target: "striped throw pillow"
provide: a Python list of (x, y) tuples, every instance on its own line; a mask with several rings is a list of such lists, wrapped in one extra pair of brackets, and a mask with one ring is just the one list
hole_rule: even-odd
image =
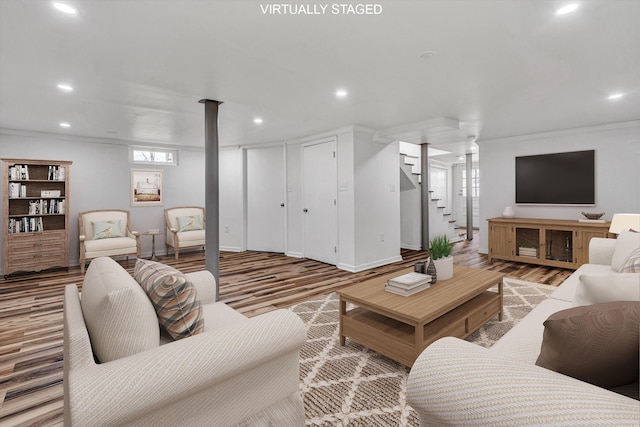
[(640, 248), (637, 248), (631, 252), (631, 253), (624, 262), (620, 271), (623, 273), (640, 273)]
[(155, 309), (160, 323), (167, 331), (171, 337), (176, 340), (199, 334), (204, 330), (203, 310), (195, 287), (184, 274), (172, 267), (156, 262), (138, 259), (134, 271), (134, 278), (147, 294)]

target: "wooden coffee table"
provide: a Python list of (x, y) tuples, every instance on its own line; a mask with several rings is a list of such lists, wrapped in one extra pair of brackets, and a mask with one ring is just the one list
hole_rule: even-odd
[[(411, 271), (412, 268), (372, 279), (344, 289), (337, 292), (340, 298), (340, 344), (344, 345), (347, 337), (365, 346), (405, 365), (411, 367), (416, 359), (427, 346), (438, 339), (447, 336), (464, 338), (475, 331), (497, 314), (502, 321), (503, 293), (503, 274), (491, 271), (471, 268), (455, 265), (452, 279), (438, 281), (427, 289), (407, 297), (394, 294), (384, 290), (384, 285), (389, 279)], [(347, 311), (347, 303), (351, 303), (357, 307)], [(487, 290), (497, 284), (497, 292)]]

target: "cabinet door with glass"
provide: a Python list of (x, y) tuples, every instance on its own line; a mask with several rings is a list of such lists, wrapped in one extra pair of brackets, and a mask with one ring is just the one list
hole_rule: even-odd
[(522, 225), (516, 225), (514, 228), (514, 237), (515, 243), (514, 251), (515, 259), (525, 262), (531, 262), (531, 260), (536, 260), (540, 259), (540, 252), (542, 239), (541, 238), (540, 227), (530, 227)]
[(543, 239), (542, 244), (544, 251), (543, 256), (547, 263), (547, 265), (551, 265), (566, 268), (577, 268), (578, 265), (577, 258), (574, 252), (574, 244), (578, 239), (578, 233), (576, 229), (572, 228), (548, 227), (542, 227), (541, 234)]

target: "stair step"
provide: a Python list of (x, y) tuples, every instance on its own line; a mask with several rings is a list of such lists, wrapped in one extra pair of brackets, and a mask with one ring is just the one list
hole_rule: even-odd
[(399, 153), (402, 155), (406, 157), (407, 158), (412, 158), (417, 159), (420, 157), (412, 155), (403, 153)]

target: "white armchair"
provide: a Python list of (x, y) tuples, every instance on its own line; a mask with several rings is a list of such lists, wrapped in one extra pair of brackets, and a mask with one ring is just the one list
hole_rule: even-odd
[(197, 290), (204, 316), (204, 332), (174, 341), (161, 334), (154, 308), (142, 288), (127, 271), (110, 258), (98, 258), (91, 262), (82, 287), (82, 300), (77, 285), (66, 285), (64, 304), (64, 404), (65, 426), (157, 426), (161, 425), (208, 426), (304, 426), (304, 407), (299, 387), (299, 351), (306, 339), (306, 327), (297, 315), (287, 310), (278, 310), (249, 318), (216, 300), (215, 279), (207, 270), (186, 274)]
[(173, 248), (176, 260), (178, 259), (180, 250), (185, 248), (200, 247), (205, 248), (205, 211), (204, 207), (190, 206), (184, 207), (165, 208), (166, 234), (166, 254), (169, 255), (169, 248)]
[(139, 233), (131, 229), (129, 210), (93, 210), (79, 213), (79, 228), (80, 254), (79, 258), (82, 274), (84, 274), (86, 262), (98, 257), (106, 256), (110, 257), (117, 256), (125, 256), (128, 260), (129, 256), (140, 257), (141, 253), (139, 238)]

